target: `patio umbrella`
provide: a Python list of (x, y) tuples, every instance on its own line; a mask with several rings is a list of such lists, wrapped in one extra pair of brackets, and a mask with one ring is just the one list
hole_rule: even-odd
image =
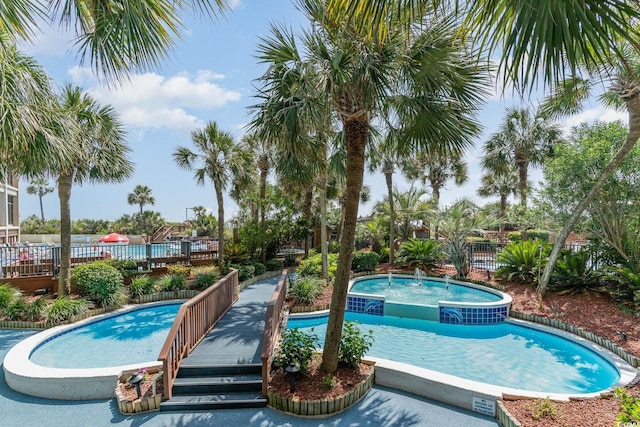
[(104, 236), (99, 239), (98, 238), (98, 242), (107, 243), (129, 243), (129, 239), (125, 236), (117, 233), (111, 233), (109, 234)]

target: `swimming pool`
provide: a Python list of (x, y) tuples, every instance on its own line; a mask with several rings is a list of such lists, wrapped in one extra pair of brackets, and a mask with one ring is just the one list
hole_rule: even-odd
[[(545, 396), (550, 395), (582, 395), (597, 394), (632, 378), (635, 374), (633, 369), (626, 371), (623, 379), (620, 370), (621, 361), (612, 354), (605, 357), (601, 352), (595, 352), (592, 343), (580, 343), (533, 327), (529, 324), (508, 322), (487, 326), (453, 325), (415, 319), (347, 313), (345, 319), (358, 321), (360, 329), (373, 330), (375, 341), (367, 356), (388, 360), (474, 382), (478, 389), (496, 389), (499, 396), (504, 393)], [(309, 331), (312, 327), (322, 342), (326, 331), (326, 317), (304, 318), (291, 317), (287, 327)]]
[[(122, 372), (143, 367), (162, 367), (161, 363), (157, 361), (158, 355), (181, 303), (176, 300), (147, 304), (84, 320), (76, 324), (59, 326), (40, 332), (15, 345), (6, 355), (3, 364), (7, 385), (14, 390), (29, 395), (53, 399), (72, 400), (108, 399), (113, 396), (117, 379)], [(113, 356), (117, 362), (109, 361)]]
[(119, 366), (146, 362), (156, 360), (181, 304), (169, 304), (149, 307), (127, 312), (65, 331), (46, 340), (33, 350), (29, 359), (37, 365), (54, 368), (75, 368), (73, 369)]

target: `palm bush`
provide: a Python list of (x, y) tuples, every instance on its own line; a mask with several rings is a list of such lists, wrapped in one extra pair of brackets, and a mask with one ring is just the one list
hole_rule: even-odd
[(228, 262), (238, 264), (245, 262), (249, 260), (249, 255), (247, 249), (243, 244), (239, 243), (229, 243), (224, 245), (225, 257)]
[(496, 262), (501, 266), (495, 270), (495, 277), (505, 280), (522, 283), (534, 283), (537, 279), (538, 272), (543, 268), (546, 263), (550, 249), (548, 244), (530, 240), (514, 242), (507, 245), (496, 257)]
[(45, 316), (48, 322), (57, 323), (70, 319), (72, 316), (84, 313), (90, 310), (93, 306), (92, 302), (82, 298), (78, 299), (73, 299), (61, 296), (52, 302), (45, 310)]
[(355, 272), (372, 271), (376, 269), (380, 261), (380, 256), (378, 253), (371, 251), (357, 251), (353, 253), (352, 264), (352, 270)]
[(593, 269), (590, 265), (590, 256), (588, 252), (583, 250), (576, 252), (566, 250), (561, 253), (552, 274), (552, 279), (551, 288), (558, 290), (580, 290), (592, 287), (599, 286), (600, 282), (604, 275), (603, 273)]
[(99, 261), (93, 263), (81, 265), (72, 269), (71, 274), (71, 283), (72, 287), (79, 294), (102, 306), (118, 306), (124, 303), (127, 298), (124, 292), (123, 276), (121, 272), (104, 261)]
[(132, 297), (139, 297), (143, 295), (152, 294), (157, 292), (156, 280), (152, 277), (146, 274), (135, 277), (130, 284), (130, 292)]
[(7, 308), (12, 304), (15, 299), (20, 297), (21, 295), (20, 291), (8, 284), (0, 284), (0, 313), (4, 313)]
[(314, 302), (318, 296), (322, 294), (325, 284), (323, 280), (318, 277), (312, 276), (299, 276), (297, 279), (290, 281), (289, 294), (298, 304), (310, 304)]
[(186, 285), (186, 280), (185, 276), (178, 274), (166, 274), (161, 276), (157, 284), (158, 288), (162, 291), (177, 291), (185, 289)]
[(608, 277), (611, 282), (614, 282), (606, 288), (613, 297), (618, 300), (634, 301), (636, 307), (640, 307), (640, 266), (632, 262), (627, 262), (612, 267), (607, 270), (609, 274)]
[(428, 240), (412, 238), (402, 244), (397, 257), (398, 261), (410, 268), (419, 268), (426, 271), (432, 271), (435, 267), (438, 260), (442, 258), (442, 253), (440, 249), (440, 245), (434, 240)]
[(195, 278), (194, 282), (192, 283), (191, 288), (197, 290), (203, 290), (207, 288), (217, 282), (220, 278), (220, 274), (215, 270), (213, 271), (207, 271), (197, 272)]
[(7, 309), (5, 313), (6, 317), (10, 320), (17, 320), (35, 322), (44, 319), (47, 301), (44, 297), (40, 297), (30, 302), (21, 297), (15, 299), (11, 305)]

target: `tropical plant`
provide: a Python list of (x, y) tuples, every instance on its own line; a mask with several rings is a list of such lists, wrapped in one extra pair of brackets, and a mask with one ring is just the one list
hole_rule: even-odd
[(43, 203), (42, 199), (45, 195), (54, 191), (56, 188), (49, 186), (48, 180), (43, 177), (39, 177), (31, 181), (29, 186), (26, 188), (28, 194), (35, 195), (39, 196), (39, 203), (41, 214), (41, 218), (43, 225), (45, 222)]
[(190, 277), (192, 267), (188, 265), (178, 264), (167, 265), (167, 270), (168, 274), (173, 275), (180, 275), (184, 277), (185, 279)]
[(552, 285), (553, 289), (558, 290), (571, 289), (569, 290), (578, 291), (592, 287), (598, 287), (605, 274), (594, 269), (590, 262), (590, 253), (584, 249), (577, 252), (566, 250), (561, 255), (556, 265), (552, 278)]
[[(344, 222), (341, 233), (341, 246), (323, 354), (322, 369), (331, 374), (336, 371), (349, 276), (364, 170), (366, 147), (369, 140), (373, 117), (395, 115), (403, 125), (404, 143), (421, 149), (461, 151), (470, 144), (479, 127), (474, 115), (482, 100), (487, 80), (482, 68), (463, 52), (467, 51), (463, 39), (456, 37), (452, 21), (439, 19), (445, 15), (429, 13), (429, 24), (419, 32), (412, 29), (410, 23), (400, 20), (412, 18), (414, 24), (420, 19), (408, 13), (389, 14), (387, 24), (394, 29), (384, 36), (374, 27), (355, 26), (352, 20), (334, 16), (327, 8), (327, 2), (319, 0), (298, 0), (298, 6), (314, 24), (314, 31), (302, 34), (302, 49), (298, 49), (295, 35), (283, 26), (272, 26), (271, 35), (263, 38), (258, 48), (258, 56), (268, 69), (258, 83), (258, 102), (254, 108), (257, 117), (254, 121), (268, 138), (283, 146), (295, 147), (289, 151), (302, 158), (325, 150), (305, 136), (326, 130), (333, 121), (341, 125), (344, 136), (346, 183)], [(438, 140), (438, 144), (423, 146), (424, 142)]]
[(264, 264), (260, 262), (254, 262), (253, 264), (254, 268), (254, 272), (256, 276), (258, 276), (264, 274), (266, 270), (266, 268)]
[(92, 263), (80, 265), (74, 268), (71, 273), (70, 281), (73, 289), (80, 295), (96, 303), (103, 307), (116, 307), (121, 305), (126, 302), (126, 296), (124, 292), (123, 277), (119, 270), (104, 261), (97, 261)]
[(204, 271), (200, 272), (196, 272), (195, 279), (191, 285), (191, 288), (197, 290), (203, 290), (207, 288), (217, 282), (220, 278), (219, 272), (215, 271)]
[(142, 214), (145, 205), (155, 205), (155, 199), (152, 195), (152, 190), (148, 186), (140, 185), (135, 185), (133, 192), (128, 194), (127, 199), (127, 203), (130, 205), (138, 205), (140, 209), (138, 213)]
[(163, 275), (158, 279), (157, 286), (159, 290), (164, 292), (185, 290), (186, 286), (186, 279), (184, 275), (180, 274), (172, 274), (168, 273)]
[(496, 270), (494, 276), (503, 280), (524, 283), (534, 283), (537, 279), (538, 273), (547, 261), (549, 246), (550, 245), (531, 240), (509, 243), (496, 257), (496, 263), (500, 265)]
[(497, 169), (493, 169), (487, 166), (483, 160), (485, 172), (482, 177), (482, 185), (477, 189), (477, 194), (482, 197), (492, 197), (497, 195), (500, 199), (499, 206), (500, 207), (499, 216), (500, 221), (499, 230), (500, 242), (505, 242), (505, 225), (507, 205), (507, 200), (510, 195), (516, 195), (518, 190), (518, 177), (516, 169), (508, 166)]
[(52, 302), (46, 309), (45, 315), (48, 322), (54, 324), (68, 320), (73, 316), (88, 312), (93, 307), (93, 303), (83, 298), (77, 298), (71, 299), (65, 296), (60, 296)]
[(230, 264), (230, 267), (238, 270), (238, 280), (241, 282), (251, 279), (255, 276), (255, 267), (252, 265), (242, 264), (244, 265), (236, 264)]
[(275, 359), (276, 364), (284, 368), (292, 364), (299, 366), (301, 372), (305, 372), (311, 360), (316, 349), (319, 345), (319, 341), (317, 335), (313, 332), (313, 328), (308, 332), (301, 331), (297, 328), (285, 330), (278, 354)]
[(433, 205), (437, 208), (439, 207), (440, 195), (440, 191), (451, 178), (455, 184), (459, 186), (465, 183), (468, 179), (467, 164), (463, 159), (463, 152), (433, 152), (421, 151), (414, 156), (405, 160), (402, 165), (403, 171), (409, 180), (419, 180), (424, 184), (428, 184), (431, 188)]
[[(301, 276), (310, 276), (321, 277), (322, 271), (322, 258), (321, 254), (317, 254), (301, 261), (296, 271)], [(335, 276), (336, 270), (337, 270), (338, 256), (332, 253), (333, 254), (328, 254), (328, 281), (331, 282)]]
[(231, 263), (241, 263), (245, 262), (249, 260), (249, 255), (247, 249), (243, 244), (239, 243), (230, 243), (225, 246), (225, 253), (227, 261)]
[(425, 271), (432, 271), (435, 267), (438, 260), (442, 258), (443, 253), (438, 242), (434, 240), (420, 239), (412, 238), (407, 241), (403, 242), (398, 253), (398, 260), (408, 267), (411, 268), (419, 268)]
[(156, 280), (152, 277), (146, 274), (142, 274), (144, 275), (139, 275), (133, 278), (131, 282), (129, 287), (131, 296), (137, 298), (143, 295), (152, 294), (157, 292)]
[(196, 149), (195, 153), (186, 147), (181, 146), (177, 148), (173, 154), (173, 159), (181, 169), (194, 172), (194, 177), (198, 185), (204, 186), (206, 179), (212, 180), (215, 192), (218, 208), (218, 261), (221, 266), (224, 262), (225, 251), (224, 234), (224, 203), (223, 192), (227, 187), (232, 179), (236, 180), (245, 175), (250, 170), (247, 166), (251, 160), (250, 152), (234, 142), (233, 136), (229, 133), (221, 130), (215, 122), (211, 121), (203, 128), (197, 129), (190, 134)]
[(5, 312), (6, 317), (10, 320), (19, 320), (33, 322), (41, 321), (45, 315), (48, 300), (42, 297), (37, 298), (32, 301), (28, 301), (22, 297), (14, 300), (12, 304), (7, 309)]
[(382, 247), (382, 242), (384, 238), (385, 234), (384, 230), (382, 226), (382, 221), (377, 217), (374, 219), (366, 222), (362, 225), (361, 230), (365, 238), (369, 241), (372, 251), (379, 253)]
[(344, 324), (343, 333), (341, 339), (339, 361), (347, 366), (354, 368), (358, 366), (362, 358), (369, 349), (373, 343), (373, 331), (369, 330), (366, 334), (360, 329), (358, 329), (357, 322), (347, 321)]
[(283, 261), (276, 259), (269, 259), (265, 264), (266, 270), (269, 271), (282, 270), (284, 266)]
[(49, 173), (57, 177), (58, 193), (60, 201), (61, 239), (61, 253), (58, 290), (59, 295), (65, 295), (69, 285), (71, 257), (71, 220), (70, 199), (73, 184), (81, 185), (85, 183), (114, 183), (121, 182), (128, 178), (133, 171), (133, 164), (128, 157), (130, 150), (125, 141), (125, 132), (113, 107), (101, 104), (80, 88), (69, 85), (65, 86), (60, 98), (60, 107), (78, 130), (72, 136), (69, 142), (75, 147), (75, 151), (50, 169)]
[(324, 280), (319, 277), (311, 276), (298, 276), (296, 279), (290, 282), (288, 293), (298, 304), (311, 304), (315, 301), (317, 297), (321, 295), (325, 286)]
[(371, 251), (357, 251), (353, 253), (352, 265), (352, 269), (354, 272), (373, 271), (376, 269), (380, 261), (380, 256), (378, 253)]
[(622, 427), (639, 423), (640, 421), (640, 398), (634, 396), (626, 392), (624, 388), (616, 387), (614, 391), (614, 395), (620, 404), (619, 414), (616, 418), (616, 426)]
[(21, 292), (16, 288), (10, 285), (5, 283), (6, 284), (0, 284), (0, 313), (4, 313), (7, 308), (12, 304), (14, 300), (21, 297)]
[(614, 266), (608, 269), (609, 273), (611, 274), (610, 279), (614, 280), (617, 284), (617, 286), (610, 286), (607, 288), (610, 294), (616, 299), (620, 300), (633, 301), (637, 307), (640, 307), (640, 268), (637, 264), (626, 262), (622, 264)]

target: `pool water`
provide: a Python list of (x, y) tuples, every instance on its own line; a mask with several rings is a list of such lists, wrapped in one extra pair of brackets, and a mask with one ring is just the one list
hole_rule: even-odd
[(44, 342), (31, 353), (30, 360), (37, 365), (54, 368), (98, 368), (127, 365), (157, 360), (159, 354), (181, 304), (166, 304), (152, 306), (128, 312), (71, 329)]
[(447, 283), (443, 281), (426, 280), (418, 281), (412, 278), (392, 277), (391, 286), (387, 276), (379, 276), (356, 281), (348, 292), (369, 295), (384, 295), (386, 301), (416, 304), (437, 305), (439, 301), (471, 302), (475, 303), (500, 301), (502, 296), (479, 289), (454, 283)]
[[(375, 340), (367, 355), (405, 363), (471, 380), (493, 385), (531, 391), (550, 393), (593, 393), (606, 389), (617, 383), (620, 377), (618, 370), (604, 358), (583, 346), (558, 336), (523, 326), (507, 323), (485, 326), (454, 325), (416, 319), (346, 313), (345, 320), (356, 320), (363, 331), (372, 330)], [(326, 317), (309, 319), (289, 319), (287, 327), (309, 331), (313, 328), (322, 345), (326, 331)]]

